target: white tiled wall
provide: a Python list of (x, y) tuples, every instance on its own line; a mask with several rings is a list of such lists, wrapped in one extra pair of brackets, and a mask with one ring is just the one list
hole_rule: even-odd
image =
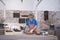
[[(18, 12), (22, 15), (26, 15), (24, 14), (29, 15), (27, 14), (34, 12), (32, 11), (25, 11), (13, 10), (5, 10), (5, 14), (6, 14), (4, 17), (4, 10), (0, 10), (0, 19), (3, 18), (4, 19), (4, 23), (9, 25), (10, 24), (16, 26), (20, 26), (18, 27), (23, 26), (25, 26), (25, 24), (21, 24), (18, 22), (19, 18), (13, 18), (13, 12)], [(49, 11), (49, 20), (53, 22), (53, 24), (58, 25), (59, 24), (60, 26), (60, 11)], [(36, 17), (38, 21), (38, 25), (40, 28), (43, 23), (44, 25), (43, 21), (44, 23), (44, 11), (37, 11), (37, 17)], [(35, 11), (34, 14), (35, 16)], [(20, 17), (22, 18), (21, 15)], [(53, 16), (53, 17), (52, 18), (52, 16)]]

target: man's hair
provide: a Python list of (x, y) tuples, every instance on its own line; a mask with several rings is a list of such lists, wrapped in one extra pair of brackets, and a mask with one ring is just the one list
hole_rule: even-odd
[(34, 15), (33, 14), (29, 14), (30, 17), (31, 15), (34, 19)]

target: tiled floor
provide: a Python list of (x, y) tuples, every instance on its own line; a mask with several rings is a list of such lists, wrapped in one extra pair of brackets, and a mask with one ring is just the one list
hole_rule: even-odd
[(57, 40), (57, 37), (55, 36), (48, 36), (36, 35), (30, 35), (22, 34), (24, 35), (20, 34), (22, 35), (0, 35), (0, 40)]

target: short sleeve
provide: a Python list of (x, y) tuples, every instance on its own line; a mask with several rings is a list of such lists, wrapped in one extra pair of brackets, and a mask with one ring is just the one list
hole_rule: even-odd
[(37, 20), (34, 20), (34, 24), (35, 26), (39, 24), (38, 23)]
[(26, 24), (28, 27), (29, 23), (28, 25), (28, 20), (26, 20)]

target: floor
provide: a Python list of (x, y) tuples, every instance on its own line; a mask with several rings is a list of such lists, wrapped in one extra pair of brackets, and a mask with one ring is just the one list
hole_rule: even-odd
[(55, 36), (49, 36), (37, 35), (31, 35), (21, 34), (19, 35), (0, 35), (0, 40), (57, 40), (57, 37)]

